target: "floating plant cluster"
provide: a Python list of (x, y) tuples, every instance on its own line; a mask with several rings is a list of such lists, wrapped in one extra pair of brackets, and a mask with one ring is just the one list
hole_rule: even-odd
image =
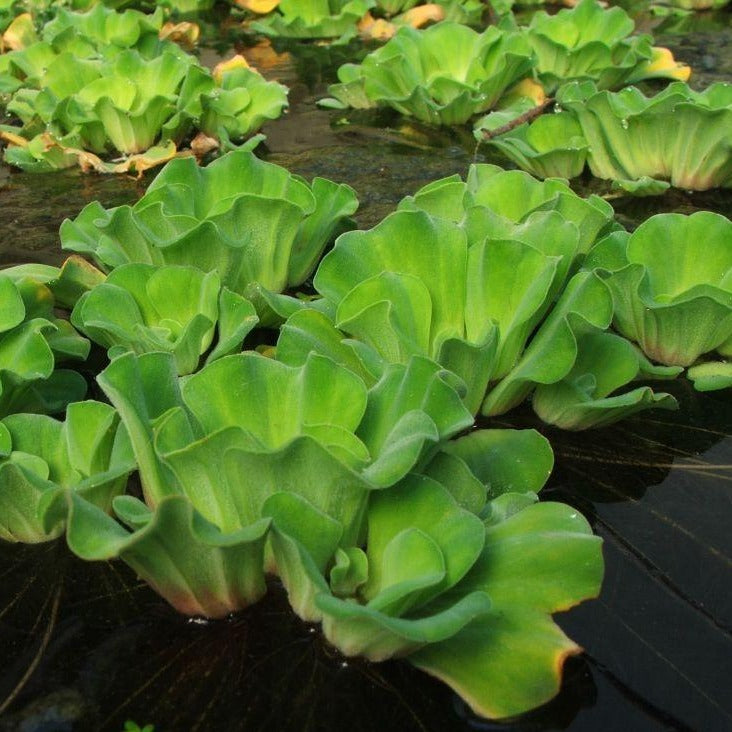
[(333, 97), (324, 101), (327, 106), (338, 108), (365, 108), (387, 106), (428, 124), (445, 125), (465, 123), (475, 115), (520, 100), (533, 107), (567, 81), (594, 80), (600, 88), (615, 88), (646, 78), (687, 79), (690, 68), (676, 62), (666, 49), (653, 47), (649, 35), (633, 35), (634, 23), (622, 9), (603, 10), (597, 0), (584, 0), (572, 10), (566, 9), (551, 17), (543, 12), (535, 15), (529, 27), (520, 27), (514, 22), (503, 22), (480, 33), (462, 24), (443, 22), (422, 31), (404, 27), (381, 48), (369, 54), (361, 64), (344, 64), (338, 72), (340, 82), (328, 88)]
[[(594, 176), (613, 181), (613, 186), (630, 193), (651, 195), (663, 192), (671, 186), (691, 190), (732, 187), (732, 152), (728, 141), (732, 118), (732, 84), (715, 83), (700, 93), (677, 81), (650, 98), (633, 86), (618, 92), (598, 91), (594, 84), (588, 82), (569, 85), (561, 89), (557, 97), (562, 110), (557, 114), (541, 116), (489, 141), (524, 170), (541, 177), (552, 176), (577, 177), (587, 165)], [(479, 138), (485, 129), (490, 130), (490, 120), (486, 119), (475, 129)]]
[[(271, 575), (283, 584), (294, 614), (311, 623), (345, 656), (403, 659), (450, 685), (479, 715), (501, 719), (532, 709), (558, 693), (564, 658), (579, 651), (551, 616), (599, 593), (603, 572), (602, 543), (576, 508), (538, 498), (554, 466), (550, 443), (535, 430), (485, 428), (485, 421), (528, 402), (542, 421), (568, 431), (600, 427), (650, 408), (676, 409), (676, 399), (653, 384), (686, 374), (700, 391), (732, 387), (732, 221), (714, 213), (658, 214), (628, 233), (605, 198), (575, 194), (566, 181), (585, 168), (629, 191), (731, 186), (730, 87), (719, 84), (697, 94), (678, 81), (650, 99), (626, 84), (646, 78), (686, 78), (689, 71), (635, 30), (626, 12), (588, 0), (552, 16), (540, 11), (526, 28), (510, 17), (479, 32), (461, 23), (479, 23), (484, 7), (475, 0), (238, 0), (248, 31), (295, 38), (347, 37), (360, 31), (387, 42), (359, 63), (342, 66), (329, 107), (387, 107), (431, 125), (459, 125), (493, 109), (475, 130), (531, 174), (481, 163), (405, 196), (394, 211), (368, 231), (355, 227), (358, 199), (351, 187), (318, 177), (311, 183), (253, 155), (253, 133), (287, 107), (286, 88), (265, 80), (239, 56), (209, 71), (171, 39), (192, 43), (198, 31), (190, 24), (164, 25), (164, 15), (94, 5), (86, 14), (60, 7), (42, 28), (19, 4), (0, 1), (0, 85), (12, 122), (0, 127), (7, 162), (33, 172), (72, 166), (119, 173), (168, 162), (136, 203), (109, 209), (94, 201), (60, 227), (61, 248), (73, 253), (62, 267), (28, 264), (0, 270), (0, 539), (34, 544), (64, 535), (71, 552), (88, 561), (122, 560), (180, 613), (221, 619), (262, 599)], [(195, 154), (225, 153), (205, 166), (179, 152), (188, 144)], [(106, 402), (83, 399), (93, 378)], [(180, 13), (202, 8), (200, 3), (174, 3)], [(511, 125), (528, 111), (534, 119)]]
[[(194, 131), (200, 131), (207, 149), (227, 150), (250, 139), (266, 120), (277, 118), (287, 106), (287, 89), (278, 83), (266, 81), (239, 56), (218, 66), (213, 73), (166, 36), (173, 31), (164, 31), (162, 9), (150, 16), (131, 9), (118, 13), (99, 4), (85, 14), (62, 10), (54, 21), (45, 25), (39, 39), (34, 32), (14, 49), (0, 56), (0, 93), (8, 94), (7, 111), (15, 124), (0, 125), (0, 139), (6, 141), (5, 161), (29, 171), (44, 171), (77, 165), (100, 172), (142, 171), (174, 157), (182, 143), (189, 139)], [(123, 155), (122, 163), (106, 162), (105, 157)]]

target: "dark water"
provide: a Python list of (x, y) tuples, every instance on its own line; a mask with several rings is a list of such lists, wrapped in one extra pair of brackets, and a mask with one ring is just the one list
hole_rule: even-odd
[[(682, 404), (679, 413), (651, 412), (606, 429), (578, 435), (539, 426), (528, 412), (511, 416), (510, 425), (542, 428), (553, 444), (558, 465), (544, 496), (572, 503), (586, 514), (605, 541), (606, 576), (601, 597), (556, 618), (587, 653), (567, 663), (561, 695), (547, 706), (513, 722), (501, 724), (474, 719), (449, 689), (401, 663), (372, 664), (344, 660), (322, 642), (319, 633), (290, 614), (281, 590), (273, 585), (264, 601), (229, 621), (201, 624), (181, 619), (121, 564), (85, 564), (69, 555), (60, 541), (34, 548), (0, 544), (0, 698), (11, 700), (0, 716), (0, 731), (45, 732), (60, 730), (120, 730), (126, 719), (155, 724), (157, 732), (190, 730), (414, 732), (571, 730), (577, 732), (668, 730), (732, 731), (732, 414), (729, 391), (702, 396), (681, 380), (670, 387)], [(399, 199), (435, 178), (466, 171), (470, 162), (489, 160), (467, 132), (432, 132), (388, 116), (327, 114), (314, 105), (351, 49), (331, 51), (309, 47), (296, 53), (280, 49), (280, 57), (247, 51), (269, 76), (292, 86), (290, 115), (267, 126), (265, 157), (309, 178), (318, 174), (353, 185), (360, 197), (359, 224), (370, 227), (395, 207)], [(66, 173), (36, 177), (0, 167), (0, 265), (26, 261), (59, 262), (58, 224), (95, 198), (108, 206), (135, 201), (146, 181)], [(695, 86), (732, 78), (732, 13), (703, 14), (676, 28), (666, 19), (661, 42), (696, 69)], [(654, 212), (713, 209), (732, 216), (732, 193), (691, 194), (677, 191), (655, 199), (614, 199), (621, 221), (632, 227)], [(596, 189), (596, 182), (580, 180), (578, 190)], [(206, 62), (215, 63), (217, 52), (205, 51)]]

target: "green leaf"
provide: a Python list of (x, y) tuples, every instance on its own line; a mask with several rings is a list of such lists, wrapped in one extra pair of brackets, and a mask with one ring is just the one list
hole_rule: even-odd
[(358, 107), (387, 106), (428, 124), (439, 125), (462, 124), (475, 114), (492, 108), (509, 87), (528, 75), (532, 65), (530, 48), (525, 39), (517, 33), (492, 27), (480, 34), (461, 24), (445, 21), (420, 31), (405, 25), (381, 48), (369, 54), (360, 65), (346, 64), (337, 71), (340, 83), (329, 86), (329, 93), (341, 103)]
[(721, 347), (732, 335), (732, 223), (724, 217), (714, 213), (701, 211), (688, 216), (677, 214), (659, 214), (647, 220), (632, 235), (605, 242), (600, 254), (589, 263), (597, 267), (612, 291), (615, 312), (614, 324), (623, 335), (637, 342), (648, 357), (663, 364), (688, 367), (703, 354)]
[(131, 567), (176, 609), (183, 614), (210, 617), (221, 617), (246, 607), (261, 598), (266, 590), (262, 568), (264, 546), (270, 522), (264, 519), (233, 533), (224, 533), (200, 516), (185, 498), (178, 496), (165, 497), (153, 513), (132, 496), (121, 496), (114, 501), (115, 511), (121, 520), (136, 527), (131, 535), (121, 525), (92, 505), (72, 493), (67, 495), (68, 509), (67, 542), (74, 553), (86, 560), (120, 558)]
[(513, 716), (545, 702), (558, 692), (563, 659), (580, 650), (552, 621), (550, 613), (567, 608), (598, 593), (603, 570), (600, 540), (592, 535), (587, 523), (575, 510), (561, 504), (543, 503), (530, 506), (486, 530), (486, 544), (480, 558), (466, 579), (440, 600), (440, 606), (446, 606), (451, 599), (472, 591), (486, 591), (492, 603), (490, 612), (474, 621), (457, 634), (442, 642), (426, 646), (409, 656), (410, 662), (447, 683), (461, 695), (478, 714), (493, 718)]
[(321, 621), (322, 615), (315, 603), (315, 595), (327, 590), (327, 584), (323, 576), (325, 570), (336, 551), (342, 535), (342, 528), (338, 522), (318, 510), (299, 496), (289, 493), (275, 493), (266, 500), (262, 510), (263, 516), (271, 518), (270, 544), (274, 560), (274, 571), (281, 579), (287, 591), (290, 604), (294, 612), (305, 621)]
[(732, 118), (732, 93), (726, 84), (713, 84), (702, 92), (696, 92), (678, 81), (648, 99), (636, 87), (629, 87), (617, 93), (599, 92), (591, 85), (570, 84), (559, 93), (559, 103), (577, 117), (589, 146), (588, 163), (594, 176), (615, 181), (626, 191), (648, 193), (661, 191), (666, 180), (676, 187), (688, 190), (704, 190), (716, 187), (729, 187), (732, 183), (730, 168), (730, 152), (726, 144), (726, 131)]
[(489, 391), (481, 410), (484, 415), (494, 415), (503, 413), (523, 400), (532, 390), (536, 384), (553, 384), (565, 377), (570, 371), (577, 357), (577, 336), (582, 332), (608, 328), (611, 320), (613, 308), (610, 292), (598, 276), (586, 272), (579, 273), (572, 278), (551, 312), (532, 338), (522, 357), (511, 371)]
[(611, 333), (584, 333), (578, 340), (578, 356), (570, 372), (562, 381), (549, 385), (540, 385), (534, 394), (533, 403), (534, 410), (546, 422), (568, 429), (578, 430), (606, 425), (648, 408), (678, 409), (678, 403), (671, 395), (664, 393), (655, 394), (650, 387), (642, 387), (620, 394), (615, 392), (631, 381), (644, 378), (672, 378), (680, 373), (681, 367), (655, 367), (643, 357), (631, 343)]
[(71, 404), (64, 424), (44, 415), (18, 414), (6, 417), (0, 426), (0, 488), (0, 535), (7, 540), (34, 543), (52, 540), (64, 530), (63, 521), (51, 510), (47, 518), (47, 507), (61, 491), (68, 489), (105, 511), (110, 511), (113, 498), (124, 491), (128, 474), (134, 470), (135, 464), (126, 443), (126, 436), (113, 409), (108, 405), (92, 401)]

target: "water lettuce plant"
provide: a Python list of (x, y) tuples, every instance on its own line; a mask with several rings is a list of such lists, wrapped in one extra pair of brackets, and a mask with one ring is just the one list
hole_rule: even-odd
[(638, 344), (647, 356), (658, 363), (682, 367), (692, 366), (702, 355), (715, 351), (726, 357), (732, 356), (732, 222), (718, 214), (702, 211), (687, 216), (680, 214), (659, 214), (648, 219), (632, 234), (616, 233), (599, 244), (588, 260), (587, 267), (595, 268), (604, 278), (612, 293), (614, 302), (614, 325), (620, 333)]
[(498, 118), (499, 113), (491, 113), (477, 122), (475, 128), (475, 136), (479, 141), (483, 141), (499, 150), (523, 170), (539, 178), (559, 177), (569, 179), (579, 176), (583, 172), (587, 159), (589, 145), (583, 134), (581, 126), (573, 114), (568, 111), (541, 115), (531, 123), (523, 123), (504, 133), (494, 136), (494, 130), (502, 126), (504, 122), (503, 117)]
[(75, 371), (56, 367), (57, 363), (68, 359), (84, 360), (89, 353), (89, 342), (78, 334), (67, 320), (58, 317), (54, 311), (54, 300), (52, 292), (46, 285), (29, 277), (18, 274), (14, 277), (0, 272), (0, 418), (13, 413), (22, 411), (56, 413), (62, 411), (68, 403), (83, 398), (86, 391), (86, 383), (83, 377)]
[(273, 10), (270, 14), (252, 23), (251, 28), (260, 33), (271, 36), (306, 39), (323, 38), (333, 38), (356, 33), (356, 23), (375, 5), (375, 0), (280, 0), (271, 8), (272, 3), (267, 3), (267, 10)]
[(242, 56), (237, 55), (220, 64), (213, 71), (215, 86), (200, 97), (201, 113), (198, 125), (202, 132), (217, 141), (219, 149), (224, 152), (234, 149), (269, 121), (279, 118), (288, 105), (287, 99), (288, 88), (274, 81), (268, 81), (255, 69), (251, 68)]
[(558, 96), (561, 105), (576, 117), (588, 146), (587, 162), (593, 176), (614, 181), (620, 187), (629, 191), (658, 191), (668, 188), (669, 184), (683, 189), (696, 190), (732, 186), (732, 156), (727, 133), (732, 123), (732, 85), (721, 83), (712, 84), (701, 92), (692, 91), (686, 84), (675, 83), (649, 99), (633, 86), (616, 93), (596, 90), (592, 84), (570, 84)]
[(457, 23), (441, 22), (421, 32), (405, 26), (384, 46), (368, 55), (361, 64), (344, 64), (338, 71), (339, 83), (329, 86), (329, 92), (335, 99), (324, 100), (325, 105), (336, 108), (385, 106), (429, 124), (438, 125), (462, 124), (474, 115), (492, 108), (508, 89), (532, 72), (532, 51), (525, 38), (517, 32), (491, 27), (480, 33)]
[[(460, 378), (460, 391), (468, 410), (489, 415), (501, 414), (525, 399), (538, 386), (543, 389), (541, 404), (553, 403), (552, 409), (542, 407), (539, 415), (566, 428), (582, 429), (619, 419), (631, 411), (655, 405), (674, 407), (676, 402), (666, 394), (656, 395), (647, 388), (617, 396), (616, 391), (634, 378), (671, 378), (679, 370), (655, 368), (626, 342), (606, 332), (614, 314), (611, 293), (598, 275), (587, 272), (574, 274), (598, 237), (613, 229), (612, 210), (606, 202), (581, 199), (559, 180), (539, 182), (518, 171), (505, 172), (490, 166), (473, 166), (465, 183), (457, 175), (429, 185), (400, 204), (400, 209), (371, 230), (344, 233), (318, 267), (313, 284), (323, 299), (297, 304), (281, 330), (276, 357), (299, 366), (311, 351), (327, 354), (371, 383), (389, 363), (402, 363), (416, 353), (433, 359)], [(602, 343), (608, 362), (593, 360), (591, 343)], [(576, 392), (567, 385), (580, 384)]]
[(86, 400), (69, 405), (65, 421), (61, 422), (45, 415), (31, 414), (15, 414), (0, 420), (0, 539), (36, 543), (50, 540), (61, 534), (64, 528), (63, 520), (43, 522), (44, 507), (60, 493), (71, 490), (99, 509), (109, 511), (114, 497), (124, 492), (128, 475), (136, 467), (126, 434), (114, 409), (107, 404)]
[[(181, 612), (218, 617), (241, 608), (263, 593), (263, 550), (269, 524), (264, 506), (283, 492), (309, 504), (343, 526), (342, 542), (359, 542), (370, 492), (395, 484), (412, 469), (426, 463), (442, 442), (473, 422), (437, 365), (421, 358), (393, 368), (370, 391), (355, 374), (322, 356), (312, 355), (302, 367), (294, 368), (252, 352), (222, 358), (180, 381), (172, 354), (157, 352), (140, 356), (130, 353), (117, 357), (97, 379), (127, 428), (139, 468), (145, 502), (123, 496), (112, 503), (116, 516), (129, 526), (131, 532), (71, 491), (51, 503), (46, 516), (69, 513), (67, 536), (71, 549), (86, 559), (121, 557)], [(223, 577), (215, 568), (223, 562), (231, 571)]]
[(222, 287), (217, 272), (206, 273), (194, 267), (170, 265), (158, 266), (133, 262), (114, 269), (103, 283), (82, 295), (71, 314), (71, 323), (93, 341), (107, 348), (110, 359), (128, 351), (139, 353), (154, 351), (168, 351), (173, 352), (178, 375), (195, 372), (204, 353), (206, 363), (239, 350), (245, 337), (258, 321), (253, 305), (248, 300)]
[[(239, 57), (219, 67), (213, 74), (171, 42), (158, 40), (157, 24), (140, 13), (129, 15), (102, 9), (81, 15), (70, 13), (47, 33), (51, 41), (40, 41), (25, 49), (4, 55), (0, 64), (0, 89), (13, 94), (6, 108), (18, 123), (0, 128), (0, 135), (8, 144), (5, 160), (29, 171), (55, 169), (79, 164), (102, 172), (122, 172), (131, 168), (138, 172), (169, 159), (197, 127), (226, 150), (248, 139), (266, 120), (278, 117), (287, 105), (287, 89), (280, 84), (266, 81)], [(127, 164), (107, 164), (99, 157), (116, 152), (128, 156)], [(82, 20), (65, 23), (71, 15)]]
[[(60, 51), (73, 47), (74, 52), (85, 57), (91, 56), (94, 52), (109, 46), (120, 48), (135, 48), (146, 56), (151, 57), (165, 44), (161, 44), (159, 36), (164, 22), (164, 10), (158, 6), (152, 14), (144, 13), (134, 9), (128, 9), (117, 11), (100, 3), (93, 6), (86, 12), (79, 12), (63, 7), (56, 8), (52, 19), (43, 25), (40, 34), (40, 39)], [(83, 53), (86, 45), (87, 52)]]
[(60, 229), (62, 248), (91, 256), (99, 266), (107, 271), (126, 263), (170, 264), (195, 266), (206, 272), (216, 270), (225, 288), (256, 301), (258, 310), (262, 310), (261, 295), (263, 289), (278, 292), (301, 284), (311, 273), (326, 246), (333, 237), (351, 226), (349, 218), (359, 205), (352, 188), (317, 177), (311, 186), (279, 166), (261, 161), (247, 151), (234, 151), (201, 168), (192, 158), (172, 160), (152, 182), (144, 196), (134, 205), (106, 210), (96, 202), (85, 207), (75, 220), (65, 220)]
[(171, 353), (125, 354), (112, 361), (98, 381), (118, 410), (138, 461), (145, 501), (122, 495), (112, 499), (114, 519), (76, 490), (55, 490), (39, 511), (46, 527), (65, 519), (68, 546), (83, 559), (122, 558), (182, 613), (219, 617), (257, 600), (265, 592), (264, 569), (281, 577), (293, 608), (303, 618), (322, 623), (325, 637), (346, 655), (361, 655), (375, 661), (399, 656), (450, 684), (480, 714), (497, 718), (519, 713), (546, 701), (558, 691), (563, 659), (580, 649), (556, 627), (550, 615), (597, 594), (603, 571), (600, 543), (576, 510), (558, 503), (535, 503), (554, 460), (547, 441), (534, 431), (482, 430), (449, 442), (449, 438), (473, 422), (437, 365), (423, 358), (413, 358), (407, 366), (395, 366), (369, 391), (357, 376), (324, 356), (310, 355), (302, 367), (291, 367), (253, 353), (225, 357), (184, 380), (177, 377)]
[[(563, 658), (579, 649), (553, 624), (550, 614), (597, 594), (602, 573), (600, 543), (577, 512), (562, 504), (534, 503), (551, 467), (552, 456), (546, 440), (533, 431), (484, 430), (449, 443), (422, 474), (412, 474), (393, 487), (373, 494), (368, 507), (366, 546), (338, 546), (340, 526), (331, 523), (328, 532), (316, 512), (301, 505), (296, 523), (292, 518), (296, 505), (285, 500), (270, 504), (273, 553), (295, 611), (310, 621), (322, 622), (325, 637), (347, 656), (359, 655), (377, 661), (400, 656), (453, 687), (479, 715), (501, 718), (525, 711), (556, 694)], [(335, 550), (335, 561), (322, 561)], [(447, 480), (440, 481), (448, 464)]]
[(675, 61), (667, 49), (653, 47), (650, 35), (634, 35), (635, 23), (621, 7), (606, 9), (596, 0), (582, 0), (574, 8), (561, 10), (552, 16), (542, 10), (534, 14), (526, 32), (527, 39), (536, 55), (536, 73), (547, 90), (554, 91), (563, 81), (592, 79), (599, 89), (611, 89), (649, 78), (666, 78), (687, 81), (691, 68)]

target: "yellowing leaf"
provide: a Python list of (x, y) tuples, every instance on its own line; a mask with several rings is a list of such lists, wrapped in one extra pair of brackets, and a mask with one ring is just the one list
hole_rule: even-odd
[(249, 64), (243, 56), (237, 54), (230, 59), (220, 62), (213, 70), (213, 77), (217, 84), (221, 84), (224, 75), (230, 71), (239, 68), (250, 68)]
[(400, 22), (405, 25), (409, 25), (415, 28), (420, 28), (430, 22), (438, 22), (445, 19), (445, 12), (443, 7), (434, 3), (412, 8), (399, 17)]
[(663, 71), (670, 72), (670, 76), (675, 79), (686, 82), (689, 78), (691, 74), (691, 67), (685, 64), (680, 63), (675, 60), (671, 51), (664, 47), (652, 47), (653, 55), (651, 59), (645, 66), (645, 70), (650, 73)]
[(259, 14), (267, 14), (276, 8), (279, 4), (281, 0), (235, 0), (237, 6), (246, 10)]
[(363, 38), (376, 40), (385, 41), (393, 37), (396, 31), (396, 25), (383, 19), (374, 19), (370, 13), (368, 13), (357, 23), (358, 32)]
[(536, 106), (543, 104), (546, 100), (546, 95), (542, 85), (532, 79), (527, 78), (521, 81), (517, 84), (509, 91), (507, 96), (513, 97), (522, 97), (533, 101)]
[(195, 22), (185, 22), (175, 23), (169, 22), (165, 23), (160, 30), (159, 34), (160, 40), (169, 40), (176, 43), (184, 48), (189, 49), (193, 48), (197, 42), (200, 35), (200, 28)]
[(3, 50), (22, 50), (32, 43), (38, 40), (33, 23), (32, 16), (27, 12), (16, 17), (8, 27), (2, 37), (2, 44)]
[(219, 147), (219, 143), (216, 139), (201, 132), (192, 139), (190, 146), (194, 156), (199, 159), (208, 153), (218, 148)]
[(0, 139), (12, 145), (23, 147), (27, 147), (28, 141), (24, 138), (19, 135), (6, 131), (0, 130)]

